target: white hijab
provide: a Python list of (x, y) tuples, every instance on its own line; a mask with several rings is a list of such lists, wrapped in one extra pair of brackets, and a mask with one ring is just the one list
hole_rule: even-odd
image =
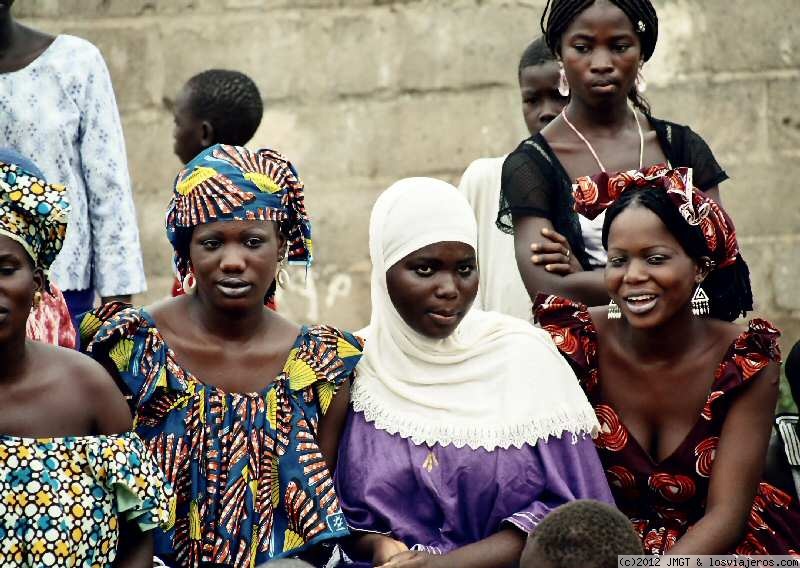
[(568, 432), (575, 434), (595, 433), (599, 427), (596, 416), (580, 388), (574, 373), (558, 352), (548, 333), (522, 320), (493, 312), (471, 309), (453, 333), (445, 339), (433, 339), (417, 333), (405, 323), (388, 296), (385, 272), (407, 255), (430, 244), (446, 241), (464, 242), (477, 250), (477, 229), (474, 215), (466, 199), (450, 184), (430, 178), (409, 178), (395, 183), (378, 197), (370, 218), (369, 241), (372, 264), (371, 289), (372, 308), (370, 325), (358, 333), (366, 339), (364, 354), (359, 362), (352, 392), (353, 406), (379, 429), (411, 439), (418, 444), (494, 449), (529, 444)]

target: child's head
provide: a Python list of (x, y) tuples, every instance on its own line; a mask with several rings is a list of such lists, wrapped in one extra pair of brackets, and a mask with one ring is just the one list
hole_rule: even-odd
[(579, 566), (586, 568), (617, 568), (617, 555), (637, 555), (644, 554), (642, 544), (629, 519), (617, 509), (605, 503), (589, 500), (577, 500), (559, 507), (547, 515), (528, 538), (520, 560), (519, 568), (572, 568)]
[(263, 107), (260, 93), (256, 85), (249, 77), (237, 71), (212, 69), (200, 73), (190, 78), (184, 86), (176, 99), (173, 111), (175, 126), (173, 132), (175, 153), (185, 165), (205, 148), (218, 143), (239, 146), (245, 145), (255, 133), (262, 119)]
[(518, 77), (522, 101), (523, 116), (529, 132), (532, 136), (537, 133), (560, 113), (568, 101), (568, 97), (561, 95), (558, 90), (559, 75), (559, 68), (554, 56), (542, 36), (528, 45), (521, 56), (518, 69)]

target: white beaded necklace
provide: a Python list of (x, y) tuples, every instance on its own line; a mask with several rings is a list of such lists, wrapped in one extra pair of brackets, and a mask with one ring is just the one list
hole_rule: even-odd
[[(585, 144), (596, 161), (602, 173), (607, 173), (606, 169), (602, 163), (593, 147), (585, 137), (569, 120), (566, 115), (566, 108), (562, 110), (561, 115), (565, 122), (569, 127)], [(636, 110), (631, 107), (637, 127), (640, 140), (639, 165), (639, 169), (643, 168), (644, 141), (644, 136)]]

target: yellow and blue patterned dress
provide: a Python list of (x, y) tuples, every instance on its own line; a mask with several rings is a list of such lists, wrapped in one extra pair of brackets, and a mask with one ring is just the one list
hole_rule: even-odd
[(116, 556), (120, 517), (137, 522), (142, 531), (149, 531), (159, 525), (168, 526), (170, 519), (170, 490), (157, 466), (149, 457), (141, 439), (134, 433), (118, 435), (36, 439), (0, 435), (0, 567), (110, 567)]
[(352, 335), (327, 326), (302, 327), (280, 375), (263, 390), (255, 393), (229, 393), (199, 380), (178, 364), (148, 311), (111, 304), (85, 316), (81, 326), (82, 341), (93, 358), (113, 362), (132, 397), (136, 428), (177, 493), (176, 525), (168, 531), (155, 531), (155, 553), (172, 565), (194, 567), (206, 562), (246, 568), (271, 559), (294, 555), (315, 544), (349, 534), (334, 486), (317, 441), (318, 420), (326, 411), (338, 387), (351, 377), (361, 355), (362, 343)]

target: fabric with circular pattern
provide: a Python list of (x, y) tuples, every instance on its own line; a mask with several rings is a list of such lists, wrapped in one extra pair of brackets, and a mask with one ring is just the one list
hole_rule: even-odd
[(141, 530), (148, 531), (157, 526), (169, 526), (171, 519), (171, 489), (155, 463), (151, 459), (141, 439), (134, 432), (121, 435), (34, 439), (0, 435), (0, 567), (33, 567), (64, 566), (109, 568), (116, 557), (120, 518), (135, 522)]

